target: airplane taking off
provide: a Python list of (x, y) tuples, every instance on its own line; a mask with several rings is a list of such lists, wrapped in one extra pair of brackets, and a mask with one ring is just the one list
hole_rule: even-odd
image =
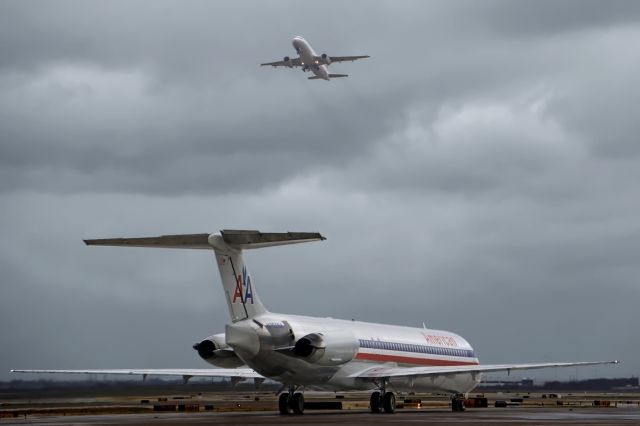
[(314, 76), (307, 78), (311, 80), (316, 79), (331, 80), (329, 78), (348, 77), (348, 74), (330, 74), (327, 67), (330, 63), (349, 61), (353, 61), (371, 57), (367, 55), (355, 56), (329, 56), (326, 54), (318, 55), (304, 38), (297, 36), (292, 39), (293, 46), (299, 56), (298, 58), (291, 58), (286, 55), (282, 61), (264, 63), (260, 66), (274, 66), (272, 67), (285, 66), (290, 68), (297, 67), (302, 67), (302, 72), (312, 71)]
[(192, 377), (227, 377), (233, 380), (254, 379), (257, 385), (266, 378), (282, 383), (284, 392), (279, 395), (279, 410), (281, 414), (302, 414), (304, 410), (304, 397), (300, 389), (340, 391), (353, 390), (371, 390), (370, 409), (373, 413), (396, 411), (395, 392), (445, 392), (451, 394), (453, 411), (464, 411), (463, 397), (479, 384), (483, 372), (491, 372), (618, 363), (613, 361), (481, 365), (471, 345), (463, 337), (447, 331), (317, 317), (272, 313), (263, 306), (243, 259), (243, 250), (313, 241), (326, 240), (321, 234), (305, 232), (269, 233), (240, 230), (224, 230), (214, 234), (167, 235), (158, 237), (101, 239), (85, 240), (86, 245), (198, 249), (213, 250), (216, 259), (231, 320), (224, 332), (207, 337), (193, 346), (201, 358), (219, 368), (207, 369), (120, 369), (68, 370), (11, 370), (24, 373), (67, 373), (149, 375), (168, 375), (181, 376), (186, 380)]

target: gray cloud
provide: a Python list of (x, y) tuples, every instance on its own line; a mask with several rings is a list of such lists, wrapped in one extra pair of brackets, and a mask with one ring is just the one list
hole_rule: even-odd
[[(212, 256), (204, 253), (86, 248), (81, 238), (217, 231), (221, 228), (322, 231), (329, 239), (325, 242), (249, 253), (248, 257), (261, 297), (272, 311), (304, 313), (450, 329), (468, 338), (486, 362), (624, 358), (627, 363), (615, 369), (590, 370), (580, 374), (631, 375), (639, 368), (631, 355), (640, 349), (630, 324), (637, 323), (639, 230), (638, 145), (635, 141), (638, 58), (638, 6), (629, 2), (506, 2), (352, 3), (319, 9), (315, 5), (205, 2), (173, 3), (2, 2), (0, 13), (0, 243), (2, 342), (14, 342), (0, 356), (0, 379), (10, 367), (203, 367), (189, 346), (198, 339), (222, 330), (227, 317)], [(310, 83), (301, 72), (258, 67), (258, 63), (291, 54), (290, 38), (301, 33), (319, 50), (332, 54), (371, 54), (368, 61), (331, 65), (350, 79)], [(318, 23), (301, 26), (310, 15)]]

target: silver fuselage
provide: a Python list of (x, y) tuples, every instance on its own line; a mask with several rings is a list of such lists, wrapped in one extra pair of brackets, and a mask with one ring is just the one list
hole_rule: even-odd
[[(379, 388), (379, 383), (369, 379), (349, 377), (369, 368), (382, 367), (415, 367), (467, 365), (478, 365), (478, 360), (472, 348), (466, 340), (455, 334), (446, 331), (324, 318), (269, 313), (260, 316), (236, 322), (226, 327), (227, 344), (231, 346), (244, 363), (262, 375), (285, 384), (301, 385), (311, 389), (326, 390), (367, 390)], [(291, 356), (289, 348), (300, 338), (311, 333), (319, 333), (326, 336), (341, 335), (357, 343), (353, 353), (348, 353), (343, 363), (339, 357), (326, 361), (330, 364), (320, 365), (303, 358)], [(482, 376), (478, 373), (463, 373), (450, 375), (432, 376), (427, 378), (413, 377), (389, 378), (387, 385), (398, 391), (451, 392), (470, 392), (479, 382)]]
[(303, 69), (311, 70), (316, 76), (325, 80), (329, 80), (329, 74), (327, 66), (317, 61), (318, 56), (308, 42), (303, 38), (297, 35), (292, 41), (294, 48), (299, 55), (302, 62)]

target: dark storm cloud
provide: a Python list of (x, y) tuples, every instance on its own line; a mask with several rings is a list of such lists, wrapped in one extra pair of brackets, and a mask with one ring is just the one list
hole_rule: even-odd
[[(640, 74), (638, 6), (632, 2), (360, 2), (315, 4), (247, 2), (1, 2), (0, 11), (0, 246), (2, 341), (16, 342), (2, 352), (0, 378), (11, 367), (203, 367), (189, 346), (198, 339), (222, 330), (228, 317), (211, 253), (86, 248), (81, 238), (217, 231), (221, 228), (322, 231), (329, 239), (322, 243), (252, 252), (247, 257), (263, 301), (274, 312), (302, 313), (450, 329), (470, 339), (485, 362), (544, 361), (621, 358), (628, 361), (610, 375), (637, 374), (638, 364), (630, 358), (640, 350), (631, 325), (637, 323), (640, 206), (635, 75)], [(317, 50), (331, 54), (371, 54), (368, 61), (332, 65), (332, 69), (352, 75), (348, 79), (327, 82), (307, 81), (301, 71), (261, 68), (256, 64), (293, 54), (289, 39), (303, 34)]]
[[(366, 19), (356, 12), (362, 5), (350, 5), (344, 12), (357, 22), (368, 22), (373, 32), (364, 27), (356, 43), (353, 33), (329, 43), (347, 49), (363, 49), (375, 56), (402, 59), (377, 63), (387, 87), (374, 82), (361, 64), (353, 64), (365, 86), (347, 88), (339, 82), (331, 86), (303, 86), (309, 82), (287, 70), (259, 69), (256, 65), (264, 55), (290, 54), (289, 36), (270, 31), (271, 22), (278, 22), (279, 9), (253, 2), (240, 13), (227, 5), (190, 3), (177, 9), (171, 2), (137, 3), (73, 3), (74, 8), (46, 3), (35, 9), (17, 2), (8, 4), (2, 19), (3, 93), (1, 130), (4, 191), (20, 188), (62, 191), (106, 190), (149, 193), (251, 191), (267, 188), (319, 167), (339, 165), (366, 154), (375, 141), (384, 140), (409, 109), (431, 105), (431, 114), (436, 114), (444, 101), (464, 102), (469, 96), (498, 96), (503, 92), (572, 71), (563, 55), (575, 46), (559, 43), (559, 49), (544, 49), (530, 42), (517, 46), (486, 33), (480, 24), (498, 28), (501, 22), (519, 22), (529, 17), (544, 30), (578, 5), (545, 3), (531, 16), (507, 1), (480, 8), (479, 16), (489, 15), (486, 22), (472, 12), (477, 7), (463, 2), (450, 9), (442, 4), (392, 7), (380, 4), (371, 7), (374, 14)], [(589, 12), (596, 6), (586, 2), (584, 16), (569, 19), (568, 29), (603, 26), (619, 15), (617, 3), (601, 15)], [(614, 129), (621, 135), (619, 118), (609, 121), (599, 114), (597, 99), (584, 99), (593, 106), (576, 112), (567, 107), (567, 120), (592, 122), (595, 114), (604, 122), (597, 129)], [(376, 29), (384, 26), (385, 12), (404, 24), (381, 36)], [(633, 149), (628, 138), (619, 135), (615, 143), (623, 153)], [(282, 90), (266, 83), (275, 74), (278, 81), (290, 80)], [(423, 20), (428, 21), (422, 38), (414, 27)], [(554, 66), (541, 65), (542, 59), (553, 58)], [(602, 51), (586, 51), (589, 60)], [(627, 23), (634, 15), (633, 9), (623, 18)], [(441, 33), (447, 33), (447, 44), (441, 43)], [(314, 14), (311, 6), (299, 12)], [(607, 87), (607, 81), (597, 81), (599, 87)], [(301, 98), (306, 100), (304, 108), (298, 108)]]
[[(265, 76), (284, 77), (276, 70), (258, 68), (260, 60), (274, 59), (271, 52), (291, 55), (290, 32), (269, 42), (267, 24), (257, 19), (250, 34), (244, 31), (247, 22), (263, 12), (274, 15), (274, 11), (259, 3), (242, 13), (228, 7), (201, 3), (197, 13), (189, 5), (174, 14), (171, 3), (142, 4), (125, 2), (108, 5), (79, 3), (70, 8), (46, 4), (37, 10), (12, 2), (4, 16), (4, 63), (1, 131), (3, 171), (3, 190), (22, 188), (59, 191), (108, 190), (143, 192), (197, 191), (213, 193), (234, 190), (259, 190), (326, 163), (341, 163), (366, 147), (368, 140), (385, 131), (385, 114), (396, 109), (393, 103), (380, 101), (334, 86), (333, 91), (304, 87), (304, 76), (292, 86), (265, 90)], [(261, 44), (256, 43), (255, 34), (262, 34)], [(301, 89), (305, 105), (300, 107)]]
[(640, 5), (631, 1), (620, 1), (604, 4), (598, 0), (566, 0), (559, 2), (551, 0), (544, 0), (535, 2), (517, 3), (509, 1), (494, 2), (491, 8), (483, 8), (475, 2), (465, 3), (465, 9), (470, 6), (475, 8), (475, 17), (503, 35), (512, 36), (536, 36), (547, 37), (559, 34), (586, 30), (597, 28), (605, 28), (636, 23), (640, 18)]
[[(11, 106), (6, 104), (6, 122), (1, 131), (2, 140), (13, 141), (1, 147), (4, 179), (2, 189), (6, 191), (21, 188), (61, 191), (110, 190), (152, 193), (170, 193), (178, 191), (210, 192), (243, 191), (259, 189), (279, 182), (325, 163), (340, 164), (353, 157), (369, 141), (385, 130), (385, 121), (370, 122), (368, 114), (376, 112), (375, 106), (364, 109), (356, 102), (343, 102), (341, 108), (352, 108), (363, 112), (346, 118), (335, 111), (325, 111), (321, 117), (313, 112), (292, 112), (284, 116), (272, 109), (263, 113), (238, 108), (237, 114), (246, 118), (248, 124), (236, 119), (229, 123), (228, 111), (218, 110), (199, 111), (197, 106), (189, 118), (176, 117), (177, 108), (170, 112), (132, 109), (130, 114), (145, 123), (132, 123), (128, 117), (111, 117), (107, 112), (102, 119), (93, 117), (72, 127), (64, 124), (82, 118), (83, 112), (55, 113), (55, 119), (32, 117), (24, 119), (12, 113)], [(46, 169), (47, 177), (38, 173)], [(185, 109), (195, 108), (182, 104)]]

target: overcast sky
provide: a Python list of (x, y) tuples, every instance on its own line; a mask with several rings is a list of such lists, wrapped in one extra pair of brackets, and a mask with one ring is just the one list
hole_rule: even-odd
[[(446, 329), (467, 337), (484, 363), (623, 359), (624, 365), (549, 373), (545, 376), (639, 375), (640, 225), (640, 83), (640, 2), (630, 1), (444, 1), (263, 2), (153, 1), (1, 1), (0, 10), (0, 379), (10, 379), (10, 368), (206, 368), (190, 345), (224, 328), (228, 315), (214, 258), (209, 252), (85, 247), (81, 239), (217, 231), (224, 228), (322, 232), (327, 241), (247, 253), (255, 285), (268, 310)], [(319, 54), (372, 56), (369, 60), (331, 65), (331, 72), (351, 75), (334, 81), (309, 81), (301, 71), (257, 66), (294, 55), (291, 38), (302, 34)]]

